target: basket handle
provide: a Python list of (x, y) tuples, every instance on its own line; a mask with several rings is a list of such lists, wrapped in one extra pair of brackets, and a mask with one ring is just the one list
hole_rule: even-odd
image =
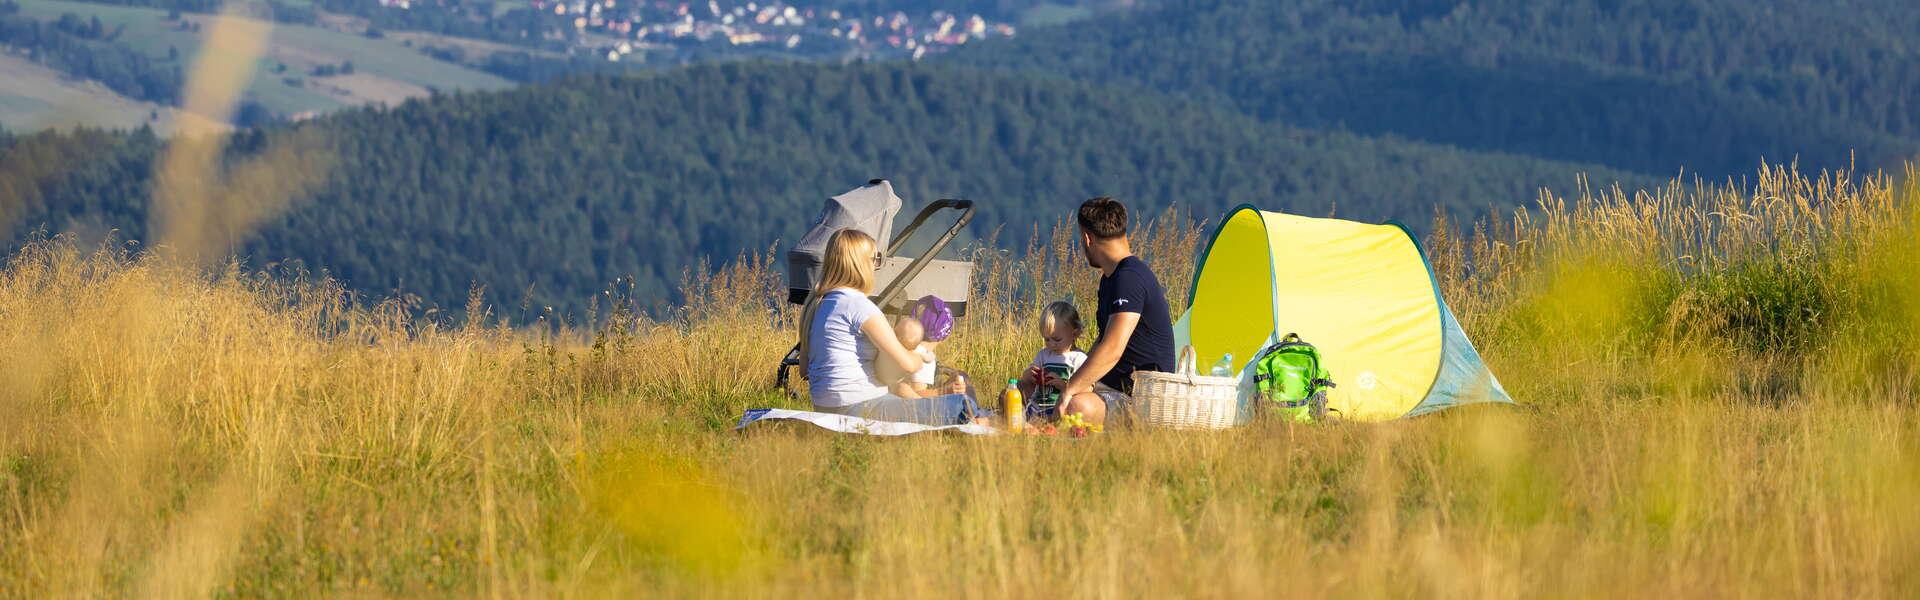
[(1189, 385), (1193, 385), (1193, 380), (1197, 375), (1197, 353), (1194, 347), (1190, 344), (1183, 347), (1179, 356), (1176, 369), (1178, 374), (1186, 378)]

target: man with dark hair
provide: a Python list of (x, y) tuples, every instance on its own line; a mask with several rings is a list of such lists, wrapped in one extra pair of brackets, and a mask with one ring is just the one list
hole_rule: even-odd
[(1078, 414), (1091, 425), (1107, 422), (1130, 425), (1132, 421), (1132, 373), (1139, 370), (1170, 371), (1175, 367), (1172, 324), (1164, 290), (1146, 263), (1133, 254), (1127, 234), (1127, 214), (1124, 205), (1108, 197), (1096, 197), (1081, 204), (1077, 215), (1082, 246), (1089, 265), (1101, 270), (1096, 321), (1100, 335), (1084, 363), (1065, 385), (1061, 410), (1063, 414)]
[(1090, 234), (1095, 240), (1109, 240), (1126, 237), (1127, 231), (1127, 215), (1125, 207), (1119, 202), (1109, 197), (1102, 196), (1091, 199), (1083, 203), (1077, 211), (1077, 221), (1083, 233)]

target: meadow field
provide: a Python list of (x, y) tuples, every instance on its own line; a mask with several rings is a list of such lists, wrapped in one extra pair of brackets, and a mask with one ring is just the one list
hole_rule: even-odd
[(29, 131), (50, 128), (70, 127), (83, 123), (110, 127), (135, 128), (147, 123), (164, 132), (171, 126), (173, 108), (132, 99), (116, 93), (100, 84), (76, 79), (18, 56), (0, 53), (0, 126), (13, 131)]
[[(253, 597), (257, 596), (1022, 597), (1594, 597), (1611, 596), (1914, 597), (1920, 590), (1920, 253), (1915, 175), (1811, 174), (1771, 167), (1740, 183), (1681, 182), (1646, 192), (1595, 187), (1489, 222), (1417, 225), (1450, 305), (1520, 408), (1476, 408), (1392, 423), (1262, 424), (1222, 433), (1115, 431), (1088, 439), (938, 436), (867, 440), (781, 424), (730, 431), (744, 408), (798, 405), (770, 387), (794, 331), (774, 256), (750, 255), (685, 277), (687, 305), (668, 315), (640, 315), (614, 284), (592, 318), (507, 326), (477, 303), (457, 316), (396, 300), (367, 305), (324, 279), (180, 265), (158, 254), (40, 242), (7, 261), (0, 282), (0, 597)], [(1022, 366), (1037, 344), (1031, 315), (1047, 299), (1091, 299), (1095, 279), (1062, 230), (998, 231), (1005, 244), (979, 246), (976, 301), (942, 356), (990, 383)], [(1142, 221), (1137, 243), (1176, 295), (1184, 293), (1203, 228), (1173, 212)]]

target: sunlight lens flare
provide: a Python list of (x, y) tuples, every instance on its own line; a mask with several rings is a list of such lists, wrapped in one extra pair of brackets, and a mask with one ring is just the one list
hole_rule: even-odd
[(154, 244), (191, 263), (205, 263), (225, 256), (263, 221), (284, 211), (294, 198), (321, 182), (332, 161), (317, 133), (296, 132), (275, 136), (273, 143), (255, 157), (235, 165), (222, 165), (228, 138), (225, 132), (267, 47), (272, 28), (270, 22), (243, 15), (239, 5), (231, 5), (214, 20), (189, 77), (174, 138), (157, 166), (150, 230)]

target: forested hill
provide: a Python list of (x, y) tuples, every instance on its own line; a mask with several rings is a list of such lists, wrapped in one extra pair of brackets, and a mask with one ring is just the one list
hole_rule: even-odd
[(1845, 165), (1856, 156), (1862, 166), (1896, 167), (1920, 147), (1920, 13), (1909, 0), (1862, 0), (1838, 4), (1816, 0), (1556, 0), (1184, 0), (1113, 17), (1042, 31), (950, 55), (952, 61), (1070, 76), (1089, 81), (1136, 83), (1169, 92), (1224, 101), (1251, 115), (1301, 126), (1393, 135), (1464, 147), (1598, 163), (1665, 176), (1683, 169), (1712, 176), (1747, 172), (1763, 157), (1778, 162), (1799, 158), (1803, 167)]
[[(977, 233), (1008, 225), (1012, 239), (1065, 216), (1089, 195), (1114, 194), (1146, 213), (1176, 202), (1204, 216), (1243, 202), (1313, 214), (1424, 219), (1438, 207), (1469, 213), (1528, 202), (1541, 186), (1570, 187), (1582, 171), (1605, 183), (1623, 174), (1570, 164), (1291, 129), (1202, 104), (1052, 79), (906, 64), (854, 65), (730, 64), (627, 77), (586, 77), (507, 91), (445, 95), (392, 108), (352, 111), (287, 127), (243, 134), (236, 148), (262, 148), (296, 133), (324, 133), (338, 162), (318, 191), (266, 225), (240, 249), (251, 265), (295, 261), (378, 296), (401, 290), (456, 310), (477, 282), (506, 313), (547, 306), (576, 314), (615, 277), (636, 276), (643, 300), (662, 301), (681, 272), (704, 257), (719, 261), (797, 238), (824, 198), (877, 176), (894, 180), (913, 208), (940, 197), (967, 197), (981, 202)], [(0, 180), (10, 181), (0, 215), (17, 215), (12, 239), (38, 228), (146, 235), (147, 178), (159, 142), (150, 135), (85, 132), (14, 138), (0, 150)]]

